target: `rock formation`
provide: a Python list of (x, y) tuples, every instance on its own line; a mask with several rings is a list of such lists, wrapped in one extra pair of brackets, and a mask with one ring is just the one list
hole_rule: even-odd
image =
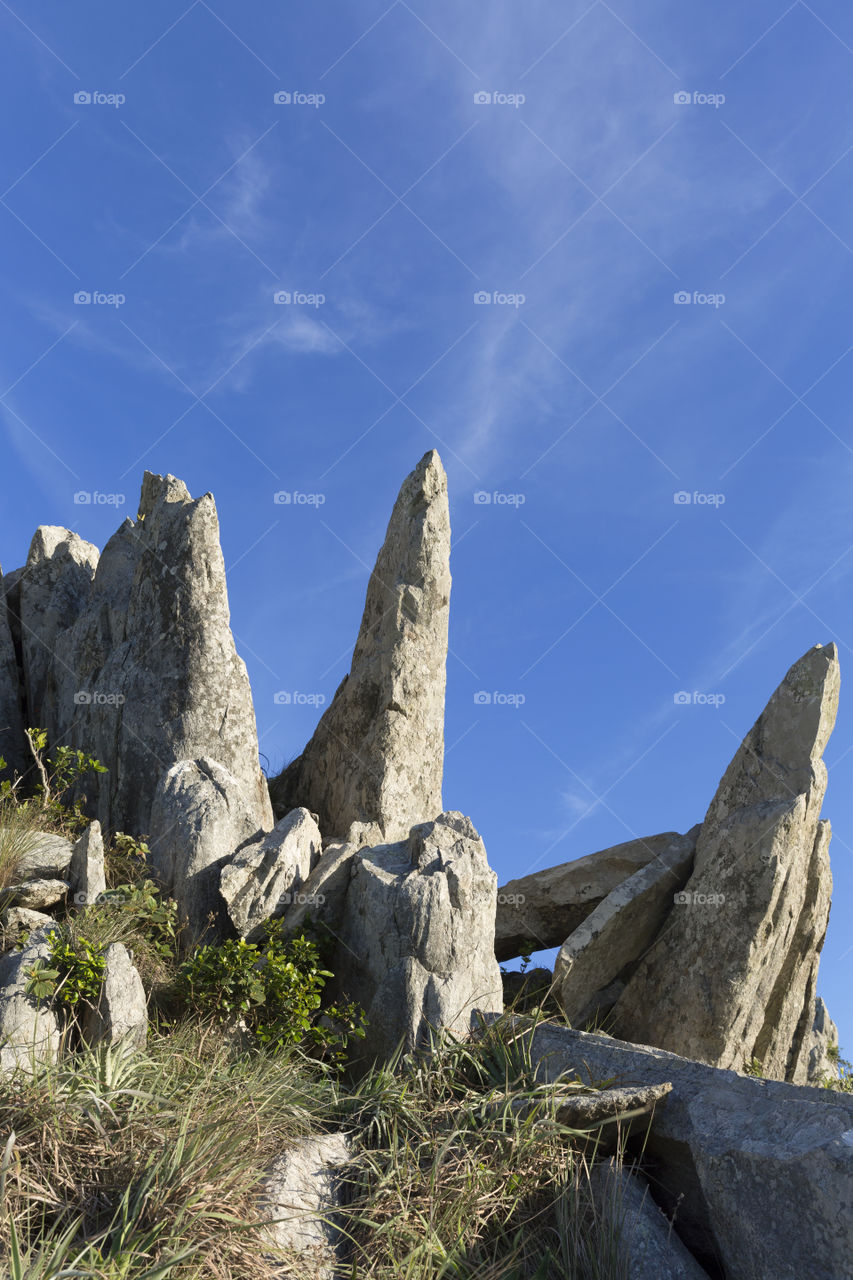
[(263, 1218), (270, 1222), (264, 1233), (273, 1245), (296, 1256), (300, 1265), (298, 1274), (309, 1280), (333, 1280), (341, 1274), (340, 1246), (344, 1244), (334, 1211), (340, 1207), (343, 1181), (353, 1159), (350, 1139), (344, 1133), (331, 1133), (298, 1139), (289, 1150), (274, 1163), (264, 1184), (261, 1206)]
[(144, 1048), (147, 1040), (147, 1009), (145, 993), (139, 974), (133, 965), (127, 948), (121, 943), (116, 942), (107, 946), (105, 952), (105, 966), (101, 992), (97, 1006), (88, 1012), (84, 1020), (83, 1035), (89, 1045), (105, 1043), (112, 1045), (122, 1041), (129, 1048)]
[(368, 844), (405, 839), (411, 826), (441, 813), (444, 709), (450, 585), (450, 532), (446, 476), (437, 453), (431, 450), (403, 483), (368, 587), (366, 603), (350, 669), (302, 755), (270, 785), (278, 816), (300, 805), (317, 814), (323, 835)]
[(6, 580), (0, 567), (0, 757), (6, 760), (7, 770), (0, 770), (0, 777), (10, 777), (17, 773), (23, 773), (28, 763), (23, 730), (22, 701), (20, 670), (6, 603)]
[(631, 1280), (708, 1280), (707, 1272), (702, 1269), (674, 1232), (672, 1224), (657, 1206), (651, 1195), (648, 1182), (639, 1171), (626, 1169), (613, 1159), (593, 1166), (590, 1175), (590, 1185), (602, 1239), (614, 1241), (618, 1274), (623, 1274)]
[(31, 933), (22, 952), (9, 952), (0, 958), (0, 1075), (19, 1069), (31, 1073), (33, 1064), (54, 1061), (59, 1050), (60, 1034), (58, 1022), (52, 1010), (33, 999), (26, 990), (34, 964), (50, 959), (48, 938), (52, 924)]
[(813, 978), (826, 927), (831, 884), (827, 849), (829, 829), (818, 821), (827, 780), (822, 755), (835, 721), (840, 679), (836, 646), (814, 647), (790, 669), (729, 766), (712, 801), (698, 837), (693, 873), (676, 901), (660, 935), (615, 1004), (611, 1029), (622, 1038), (643, 1044), (655, 1044), (717, 1066), (738, 1067), (756, 1057), (770, 1076), (791, 1076), (798, 1032), (802, 1038), (813, 995)]
[(86, 829), (73, 846), (73, 851), (68, 870), (68, 878), (75, 903), (79, 906), (95, 903), (100, 895), (106, 891), (105, 866), (105, 856), (100, 824), (95, 820)]
[(320, 859), (322, 851), (322, 838), (313, 816), (305, 809), (297, 808), (281, 820), (272, 831), (245, 845), (223, 866), (220, 878), (220, 893), (226, 904), (230, 918), (239, 936), (251, 941), (262, 940), (264, 922), (283, 916), (299, 899), (301, 889)]

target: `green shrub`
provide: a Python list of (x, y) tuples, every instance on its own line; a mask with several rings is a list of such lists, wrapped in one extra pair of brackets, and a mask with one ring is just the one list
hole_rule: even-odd
[(99, 948), (84, 938), (73, 937), (66, 926), (51, 930), (48, 939), (49, 959), (36, 961), (32, 966), (26, 991), (37, 1000), (58, 1001), (74, 1013), (82, 1002), (94, 1007), (100, 995), (106, 960)]

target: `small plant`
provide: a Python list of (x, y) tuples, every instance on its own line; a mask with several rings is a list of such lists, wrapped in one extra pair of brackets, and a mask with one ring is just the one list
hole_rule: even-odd
[(86, 796), (80, 796), (69, 804), (69, 794), (88, 773), (106, 773), (107, 769), (98, 760), (79, 749), (64, 745), (57, 748), (55, 754), (47, 759), (48, 742), (46, 729), (31, 728), (26, 730), (26, 736), (40, 779), (36, 786), (34, 800), (20, 802), (38, 809), (43, 825), (73, 836), (89, 822), (83, 811)]
[(106, 961), (100, 950), (85, 938), (72, 937), (67, 927), (52, 930), (48, 937), (49, 959), (36, 961), (32, 966), (26, 992), (38, 1000), (58, 1001), (75, 1013), (82, 1002), (94, 1008), (100, 995)]
[(343, 1062), (349, 1037), (364, 1038), (363, 1018), (354, 1005), (331, 1007), (321, 1013), (321, 996), (326, 980), (334, 975), (321, 967), (317, 945), (302, 935), (284, 942), (278, 923), (271, 921), (265, 926), (266, 943), (256, 944), (240, 939), (200, 947), (179, 971), (178, 987), (187, 1003), (199, 1013), (246, 1030), (268, 1049), (276, 1052), (298, 1044), (318, 1057), (339, 1065)]
[(743, 1069), (744, 1074), (754, 1078), (763, 1078), (764, 1074), (763, 1062), (756, 1057), (752, 1057), (750, 1061), (745, 1062)]

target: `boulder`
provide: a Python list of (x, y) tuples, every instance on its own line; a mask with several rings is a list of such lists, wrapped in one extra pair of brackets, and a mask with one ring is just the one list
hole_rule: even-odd
[(818, 821), (827, 780), (822, 755), (833, 726), (837, 708), (840, 677), (836, 646), (814, 647), (790, 669), (729, 766), (712, 801), (698, 837), (693, 873), (676, 901), (656, 942), (646, 954), (613, 1008), (611, 1030), (625, 1040), (658, 1045), (714, 1065), (737, 1068), (757, 1057), (767, 1076), (783, 1079), (794, 1073), (818, 957), (825, 933), (831, 889), (828, 854), (829, 826)]
[(617, 886), (657, 858), (680, 837), (675, 831), (634, 840), (510, 881), (499, 889), (495, 941), (495, 953), (498, 960), (505, 961), (534, 950), (558, 947)]
[(257, 807), (246, 797), (242, 784), (220, 762), (207, 758), (179, 762), (167, 771), (157, 787), (152, 808), (149, 844), (149, 861), (155, 876), (166, 891), (175, 898), (180, 914), (188, 923), (188, 941), (212, 940), (226, 929), (225, 905), (219, 891), (221, 870), (239, 848), (258, 834)]
[(604, 1241), (613, 1241), (616, 1267), (625, 1280), (708, 1280), (708, 1274), (689, 1252), (674, 1231), (671, 1223), (657, 1206), (650, 1193), (648, 1183), (640, 1173), (624, 1168), (615, 1158), (594, 1165), (590, 1173), (590, 1189), (595, 1209), (599, 1237)]
[(22, 940), (34, 930), (54, 923), (53, 918), (44, 913), (21, 907), (10, 907), (0, 913), (0, 952), (6, 952), (18, 946)]
[(402, 485), (369, 585), (362, 621), (350, 669), (302, 755), (270, 784), (277, 814), (299, 805), (317, 813), (323, 834), (364, 844), (405, 840), (412, 825), (440, 813), (444, 744), (444, 708), (450, 586), (450, 530), (446, 475), (436, 451), (428, 452)]
[(322, 837), (313, 816), (305, 808), (297, 808), (281, 820), (272, 831), (245, 845), (221, 868), (220, 893), (226, 904), (229, 916), (239, 936), (251, 941), (262, 939), (264, 922), (281, 916), (289, 910), (322, 854)]
[(655, 939), (671, 908), (674, 893), (682, 890), (692, 870), (696, 841), (700, 829), (698, 825), (684, 836), (678, 836), (650, 862), (611, 891), (565, 941), (555, 961), (554, 978), (556, 996), (568, 1020), (574, 1025), (603, 1017), (643, 955)]
[(648, 1133), (644, 1129), (632, 1140), (654, 1168), (656, 1196), (670, 1217), (677, 1211), (680, 1235), (691, 1251), (714, 1275), (713, 1258), (721, 1261), (727, 1280), (835, 1280), (850, 1275), (853, 1256), (853, 1095), (749, 1077), (652, 1048), (547, 1024), (526, 1031), (520, 1019), (517, 1027), (543, 1081), (574, 1077), (587, 1084), (632, 1085), (671, 1083), (671, 1092), (655, 1108)]
[(89, 1045), (104, 1043), (112, 1045), (120, 1041), (133, 1048), (144, 1048), (147, 1037), (147, 1006), (144, 988), (139, 975), (124, 944), (115, 941), (105, 949), (105, 966), (101, 992), (97, 1007), (87, 1010), (83, 1023), (83, 1037)]
[(22, 951), (9, 953), (0, 958), (0, 1074), (10, 1073), (17, 1069), (32, 1073), (33, 1065), (54, 1061), (59, 1051), (61, 1036), (56, 1016), (49, 1007), (36, 1001), (25, 992), (35, 962), (49, 960), (48, 936), (50, 927), (34, 930)]
[(22, 774), (31, 762), (25, 742), (22, 709), (23, 692), (21, 682), (21, 675), (7, 608), (4, 576), (0, 566), (0, 758), (5, 759), (7, 768), (0, 772), (0, 777), (10, 779), (16, 773)]
[(74, 901), (78, 905), (92, 905), (106, 889), (104, 846), (99, 822), (95, 819), (86, 829), (75, 843), (68, 871), (68, 877)]
[(359, 847), (353, 843), (333, 841), (326, 844), (318, 861), (306, 880), (295, 902), (288, 907), (282, 922), (283, 936), (291, 937), (300, 932), (309, 920), (321, 923), (326, 928), (335, 933), (339, 932), (342, 925), (347, 893), (352, 872), (352, 864)]
[(57, 644), (59, 635), (73, 625), (88, 604), (99, 556), (97, 548), (66, 528), (54, 526), (40, 526), (33, 537), (20, 583), (20, 614), (26, 699), (29, 724), (47, 728), (45, 697), (48, 672), (51, 666), (68, 662), (63, 646)]
[(69, 891), (68, 882), (58, 879), (40, 878), (8, 885), (0, 895), (3, 905), (19, 907), (37, 911), (45, 911), (58, 905), (64, 901)]
[(501, 974), (493, 953), (496, 877), (488, 865), (485, 848), (470, 819), (457, 812), (445, 812), (432, 822), (412, 827), (408, 840), (359, 851), (354, 857), (334, 970), (342, 997), (356, 1001), (367, 1012), (367, 1035), (360, 1058), (387, 1062), (401, 1043), (406, 1054), (429, 1046), (430, 1028), (464, 1036), (477, 1024), (477, 1013), (503, 1010)]
[(273, 825), (266, 782), (259, 765), (256, 725), (247, 671), (234, 646), (216, 509), (212, 494), (193, 500), (181, 480), (145, 473), (137, 521), (127, 520), (108, 543), (97, 567), (88, 608), (61, 638), (62, 659), (51, 666), (46, 697), (52, 731), (101, 760), (110, 772), (87, 781), (96, 815), (105, 828), (139, 835), (149, 832), (153, 796), (163, 772), (181, 760), (215, 758), (237, 779), (255, 815), (255, 828)]
[(72, 842), (64, 837), (53, 833), (36, 831), (26, 837), (25, 843), (17, 863), (16, 877), (22, 880), (67, 878), (73, 850)]
[(342, 1185), (353, 1157), (349, 1138), (342, 1132), (300, 1138), (273, 1166), (264, 1185), (261, 1206), (263, 1218), (271, 1224), (264, 1231), (265, 1238), (278, 1249), (297, 1256), (300, 1264), (299, 1275), (309, 1280), (332, 1280), (340, 1274), (342, 1234), (335, 1215), (341, 1204)]

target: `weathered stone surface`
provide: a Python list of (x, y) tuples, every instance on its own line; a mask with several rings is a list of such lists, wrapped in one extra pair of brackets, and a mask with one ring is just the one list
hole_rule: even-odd
[(21, 907), (10, 907), (0, 913), (0, 952), (6, 952), (17, 946), (23, 938), (34, 930), (54, 923), (52, 917), (44, 913)]
[(220, 762), (206, 758), (178, 762), (165, 774), (157, 788), (152, 809), (149, 845), (151, 867), (158, 880), (176, 900), (181, 916), (188, 920), (190, 941), (198, 940), (209, 931), (209, 915), (215, 916), (209, 941), (224, 927), (225, 906), (219, 891), (221, 869), (240, 846), (258, 834), (256, 807), (250, 804), (239, 781)]
[(33, 832), (31, 836), (27, 836), (17, 864), (16, 878), (21, 880), (41, 878), (65, 878), (68, 871), (72, 855), (72, 842), (64, 837), (50, 832)]
[(263, 1216), (270, 1224), (265, 1231), (267, 1239), (278, 1248), (298, 1256), (300, 1264), (299, 1274), (309, 1280), (335, 1280), (340, 1262), (341, 1231), (334, 1215), (341, 1204), (341, 1185), (352, 1159), (351, 1143), (345, 1134), (333, 1133), (298, 1139), (292, 1148), (274, 1163), (264, 1187), (261, 1207)]
[(357, 844), (339, 841), (327, 842), (316, 865), (306, 880), (296, 902), (289, 907), (283, 919), (282, 930), (284, 937), (295, 936), (309, 920), (321, 921), (324, 926), (336, 934), (341, 930), (354, 857), (360, 848)]
[(689, 1252), (674, 1231), (670, 1222), (654, 1202), (645, 1177), (622, 1166), (614, 1159), (594, 1165), (590, 1173), (590, 1184), (601, 1240), (614, 1240), (618, 1274), (628, 1280), (707, 1280), (707, 1273)]
[(508, 882), (499, 889), (496, 926), (495, 955), (502, 962), (524, 954), (532, 941), (534, 950), (559, 947), (605, 897), (624, 881), (660, 856), (680, 836), (675, 831), (629, 841), (564, 864), (537, 872)]
[(106, 889), (105, 868), (105, 855), (100, 823), (95, 819), (86, 829), (75, 843), (68, 871), (68, 877), (74, 901), (78, 906), (93, 904)]
[(358, 1002), (367, 1013), (368, 1029), (361, 1056), (368, 1059), (388, 1060), (401, 1042), (407, 1053), (427, 1045), (430, 1026), (464, 1036), (476, 1025), (476, 1011), (493, 1012), (503, 1010), (501, 975), (492, 948), (497, 878), (488, 865), (485, 848), (469, 818), (448, 811), (432, 822), (413, 827), (408, 840), (359, 851), (353, 860), (335, 971), (345, 996)]
[(5, 905), (23, 907), (31, 910), (44, 911), (56, 906), (64, 901), (69, 891), (69, 885), (65, 880), (41, 878), (8, 885), (2, 892), (2, 900)]
[(569, 1022), (576, 1025), (600, 1017), (608, 1012), (610, 996), (622, 992), (619, 983), (627, 978), (656, 937), (672, 906), (674, 892), (682, 890), (692, 870), (697, 837), (700, 829), (698, 825), (684, 836), (678, 836), (649, 863), (613, 889), (565, 941), (556, 959), (554, 973), (556, 995)]
[(68, 660), (57, 640), (60, 634), (73, 625), (87, 606), (99, 557), (97, 549), (68, 529), (55, 526), (40, 526), (32, 539), (25, 568), (20, 581), (20, 610), (26, 699), (30, 724), (47, 727), (45, 717), (45, 695), (48, 669), (55, 663), (64, 666)]
[(237, 656), (230, 628), (226, 583), (215, 504), (210, 493), (193, 501), (182, 481), (145, 472), (137, 521), (127, 520), (107, 544), (95, 575), (89, 607), (61, 640), (63, 662), (51, 666), (48, 699), (52, 729), (100, 759), (110, 771), (86, 782), (90, 797), (97, 797), (96, 815), (105, 828), (140, 834), (148, 833), (153, 795), (164, 772), (178, 761), (207, 757), (216, 759), (236, 777), (256, 815), (256, 827), (273, 825), (268, 790), (259, 765), (255, 718), (245, 663)]
[(801, 1055), (803, 1065), (801, 1070), (799, 1060), (797, 1064), (799, 1078), (795, 1078), (795, 1083), (821, 1084), (825, 1077), (837, 1079), (839, 1074), (837, 1055), (839, 1044), (838, 1029), (829, 1014), (826, 1004), (819, 996), (811, 1000), (806, 1016), (808, 1032), (804, 1037)]
[(305, 808), (297, 808), (277, 823), (272, 831), (240, 849), (221, 869), (220, 892), (227, 905), (228, 913), (238, 935), (250, 941), (256, 941), (263, 936), (262, 926), (266, 920), (283, 916), (294, 904), (294, 897), (299, 894), (322, 853), (322, 836), (313, 816)]
[(0, 1073), (10, 1073), (17, 1068), (31, 1074), (33, 1063), (54, 1062), (60, 1047), (60, 1032), (56, 1017), (48, 1007), (38, 1004), (26, 994), (26, 987), (35, 961), (49, 960), (48, 927), (32, 932), (23, 951), (9, 953), (0, 958)]
[(635, 1139), (654, 1163), (656, 1194), (667, 1213), (677, 1212), (681, 1237), (704, 1266), (718, 1256), (729, 1280), (836, 1280), (850, 1275), (853, 1252), (853, 1096), (744, 1076), (649, 1047), (545, 1024), (527, 1033), (539, 1077), (551, 1081), (565, 1075), (592, 1084), (605, 1080), (617, 1084), (672, 1083), (672, 1091), (654, 1110), (650, 1132)]
[(105, 1042), (112, 1045), (122, 1040), (129, 1047), (144, 1048), (147, 1037), (147, 1006), (143, 984), (124, 943), (115, 942), (106, 947), (105, 954), (105, 967), (101, 993), (96, 1008), (88, 1010), (84, 1020), (83, 1035), (89, 1045)]
[(602, 1089), (590, 1094), (577, 1094), (561, 1104), (557, 1112), (557, 1118), (560, 1123), (573, 1128), (583, 1129), (609, 1122), (630, 1114), (632, 1119), (648, 1116), (654, 1109), (672, 1090), (671, 1082)]
[(443, 728), (450, 585), (450, 531), (446, 476), (437, 452), (431, 450), (403, 483), (368, 588), (366, 602), (351, 667), (303, 754), (270, 784), (277, 814), (301, 804), (319, 815), (319, 824), (325, 836), (349, 839), (362, 844), (405, 839), (411, 826), (440, 813), (444, 743)]
[(826, 769), (821, 757), (835, 721), (840, 679), (836, 647), (815, 647), (791, 668), (731, 762), (710, 805), (698, 839), (693, 872), (654, 945), (645, 956), (611, 1012), (613, 1031), (628, 1041), (656, 1044), (715, 1065), (737, 1068), (757, 1056), (767, 1075), (785, 1078), (800, 1026), (807, 987), (825, 932), (829, 896), (828, 827), (818, 823), (826, 782)]
[(6, 760), (7, 769), (0, 772), (0, 776), (9, 779), (16, 773), (23, 773), (28, 764), (22, 712), (23, 691), (21, 685), (21, 676), (6, 604), (5, 580), (0, 566), (0, 757)]

